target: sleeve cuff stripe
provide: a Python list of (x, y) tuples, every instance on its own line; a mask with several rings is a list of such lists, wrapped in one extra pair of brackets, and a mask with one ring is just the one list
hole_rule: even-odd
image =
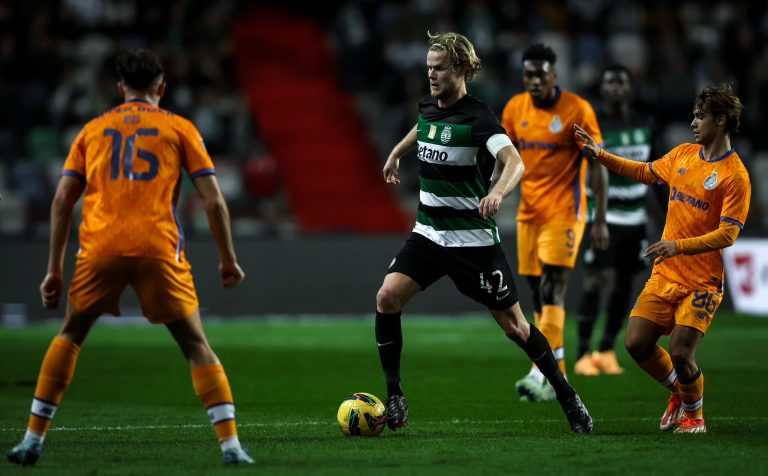
[(192, 179), (207, 175), (216, 175), (214, 169), (212, 168), (206, 168), (208, 169), (203, 169), (195, 172), (189, 175)]
[(61, 174), (63, 176), (71, 176), (77, 178), (83, 182), (83, 183), (87, 183), (85, 177), (81, 174), (73, 170), (63, 170)]
[(720, 221), (724, 221), (738, 226), (742, 231), (744, 227), (744, 224), (737, 220), (729, 217), (725, 216), (721, 217)]

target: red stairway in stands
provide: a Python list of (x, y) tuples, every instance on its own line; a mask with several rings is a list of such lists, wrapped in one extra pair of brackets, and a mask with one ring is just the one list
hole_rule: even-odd
[(366, 127), (351, 98), (339, 89), (334, 58), (326, 43), (325, 33), (311, 20), (273, 10), (257, 9), (236, 20), (233, 25), (234, 57), (241, 87), (247, 92), (250, 107), (263, 139), (275, 161), (291, 202), (293, 212), (303, 232), (359, 232), (382, 233), (407, 231), (412, 225), (412, 218), (402, 211), (392, 190), (383, 182), (377, 152), (367, 137)]

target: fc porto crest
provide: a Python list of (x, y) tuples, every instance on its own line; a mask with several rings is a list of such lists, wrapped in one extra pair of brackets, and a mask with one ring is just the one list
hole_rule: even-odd
[(703, 185), (706, 190), (711, 190), (716, 187), (716, 186), (718, 182), (718, 175), (717, 171), (713, 171), (704, 181)]
[(451, 126), (447, 125), (445, 126), (444, 126), (443, 130), (440, 136), (440, 139), (443, 144), (445, 144), (449, 143), (452, 135), (452, 131)]
[(562, 119), (558, 116), (560, 115), (555, 114), (549, 124), (549, 130), (553, 133), (558, 133), (562, 130), (563, 126)]

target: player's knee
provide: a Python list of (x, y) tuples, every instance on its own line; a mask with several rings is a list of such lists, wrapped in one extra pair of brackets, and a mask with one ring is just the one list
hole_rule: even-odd
[(670, 357), (675, 368), (676, 369), (683, 369), (694, 368), (695, 364), (692, 352), (687, 348), (671, 348), (670, 351)]
[(644, 340), (631, 335), (632, 334), (626, 333), (624, 343), (625, 347), (628, 352), (636, 362), (641, 363), (646, 361), (652, 355), (655, 348), (655, 343), (649, 343)]
[(386, 313), (394, 313), (400, 311), (402, 307), (400, 295), (394, 288), (387, 286), (382, 286), (379, 290), (376, 297), (376, 304), (378, 311)]

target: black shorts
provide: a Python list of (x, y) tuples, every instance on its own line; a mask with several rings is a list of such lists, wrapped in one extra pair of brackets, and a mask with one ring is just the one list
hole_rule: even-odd
[(443, 276), (448, 275), (461, 293), (484, 305), (490, 309), (499, 310), (507, 309), (519, 301), (512, 273), (500, 244), (478, 247), (445, 247), (438, 245), (420, 234), (412, 233), (388, 269), (388, 273), (397, 272), (407, 275), (425, 289)]
[(610, 243), (608, 249), (601, 251), (594, 250), (591, 246), (591, 222), (587, 227), (582, 245), (582, 258), (586, 268), (599, 269), (615, 268), (617, 272), (628, 273), (634, 273), (644, 269), (646, 265), (642, 253), (648, 245), (645, 225), (622, 225), (608, 224)]

